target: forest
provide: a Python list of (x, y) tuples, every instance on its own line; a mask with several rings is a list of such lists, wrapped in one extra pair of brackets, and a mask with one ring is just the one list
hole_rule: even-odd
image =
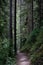
[[(43, 65), (43, 0), (0, 0), (0, 65)], [(22, 63), (23, 61), (24, 63), (25, 64)], [(28, 64), (25, 63), (29, 62), (28, 63)]]

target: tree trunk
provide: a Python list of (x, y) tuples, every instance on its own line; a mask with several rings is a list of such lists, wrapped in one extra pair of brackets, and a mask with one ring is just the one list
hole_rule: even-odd
[(16, 0), (15, 0), (14, 7), (14, 44), (15, 56), (17, 53), (16, 42)]
[(12, 54), (12, 44), (13, 46), (12, 41), (12, 37), (13, 39), (12, 32), (12, 0), (10, 0), (10, 17), (9, 28), (9, 33), (10, 31), (9, 35), (10, 39), (9, 51), (9, 55), (11, 58)]

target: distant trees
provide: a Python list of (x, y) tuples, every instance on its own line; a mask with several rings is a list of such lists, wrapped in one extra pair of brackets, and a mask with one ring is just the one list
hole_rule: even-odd
[[(23, 34), (21, 36), (22, 39), (21, 39), (22, 41), (21, 41), (21, 46), (23, 42), (23, 39), (27, 39), (27, 36), (32, 32), (32, 30), (34, 29), (34, 21), (33, 21), (33, 0), (30, 1), (26, 0), (25, 1), (23, 0), (22, 4), (20, 5), (21, 7), (20, 9), (21, 9), (20, 18), (21, 20), (20, 20), (20, 24), (21, 26), (20, 26), (21, 27), (21, 34)], [(25, 40), (25, 42), (27, 41)], [(22, 4), (23, 4), (23, 5)]]

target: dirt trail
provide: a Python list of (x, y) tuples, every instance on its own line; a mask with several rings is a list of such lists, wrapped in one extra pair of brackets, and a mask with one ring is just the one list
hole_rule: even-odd
[(17, 65), (30, 65), (30, 61), (25, 53), (23, 53), (19, 52), (17, 55)]

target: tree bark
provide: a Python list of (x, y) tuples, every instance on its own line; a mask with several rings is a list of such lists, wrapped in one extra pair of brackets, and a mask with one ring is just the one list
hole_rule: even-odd
[(10, 0), (10, 17), (9, 28), (9, 35), (10, 39), (9, 50), (9, 56), (12, 56), (12, 44), (13, 46), (12, 41), (12, 37), (13, 39), (12, 32), (12, 0)]
[(17, 52), (16, 43), (16, 0), (15, 0), (14, 7), (14, 48), (15, 52), (14, 52), (16, 56)]

